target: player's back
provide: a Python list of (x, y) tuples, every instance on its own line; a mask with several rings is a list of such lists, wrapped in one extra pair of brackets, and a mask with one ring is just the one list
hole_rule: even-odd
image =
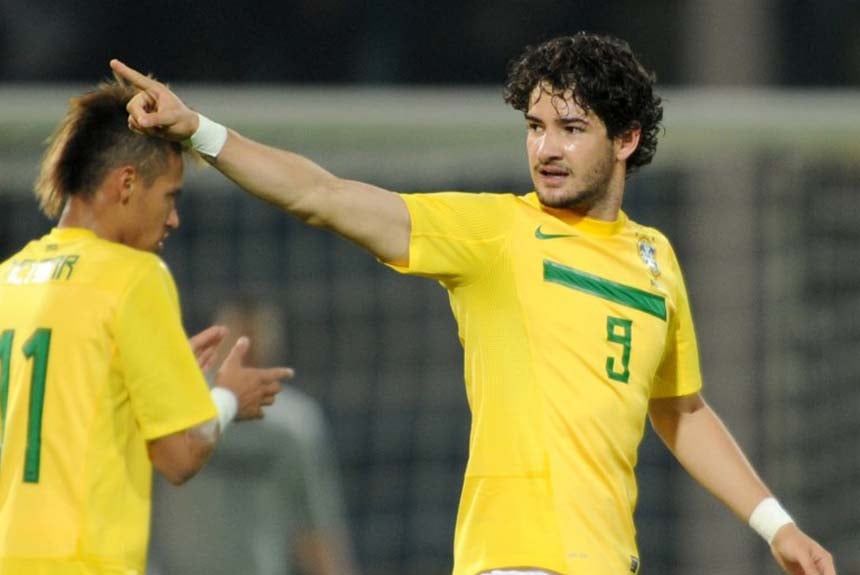
[(0, 455), (0, 571), (4, 573), (134, 573), (143, 569), (148, 522), (151, 469), (141, 432), (135, 421), (136, 408), (125, 384), (120, 348), (116, 342), (120, 311), (131, 288), (147, 274), (165, 278), (167, 290), (176, 290), (157, 256), (97, 238), (91, 231), (65, 228), (52, 231), (0, 265), (0, 417), (2, 421), (2, 451)]

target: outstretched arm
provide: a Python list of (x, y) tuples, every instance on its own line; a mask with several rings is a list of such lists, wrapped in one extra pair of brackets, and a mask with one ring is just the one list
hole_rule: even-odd
[[(332, 230), (353, 241), (384, 261), (403, 265), (408, 263), (410, 220), (406, 205), (398, 194), (365, 183), (338, 178), (305, 157), (257, 143), (229, 129), (226, 141), (216, 157), (204, 156), (216, 168), (248, 192), (275, 205), (312, 225)], [(178, 141), (188, 140), (197, 130), (200, 124), (199, 115), (187, 106), (163, 84), (138, 72), (117, 60), (112, 60), (110, 64), (115, 73), (140, 90), (128, 105), (130, 127), (137, 131)]]
[[(699, 394), (686, 396), (651, 400), (649, 410), (651, 422), (656, 432), (691, 476), (727, 506), (742, 520), (747, 521), (760, 502), (772, 496), (720, 419)], [(771, 543), (772, 553), (783, 570), (790, 575), (832, 575), (836, 573), (831, 555), (791, 522), (778, 529)]]

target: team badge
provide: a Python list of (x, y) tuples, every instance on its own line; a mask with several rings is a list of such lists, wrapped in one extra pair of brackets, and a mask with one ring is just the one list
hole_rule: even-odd
[(646, 238), (640, 238), (638, 242), (638, 251), (641, 258), (654, 277), (658, 277), (661, 273), (656, 259), (656, 249)]

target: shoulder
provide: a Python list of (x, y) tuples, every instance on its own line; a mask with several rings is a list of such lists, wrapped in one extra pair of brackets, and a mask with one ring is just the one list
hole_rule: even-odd
[(10, 255), (4, 260), (0, 261), (0, 270), (7, 268), (12, 265), (14, 261), (33, 257), (32, 253), (41, 240), (39, 239), (34, 239), (30, 241), (16, 252)]
[(120, 243), (99, 238), (93, 238), (76, 244), (73, 248), (75, 252), (79, 253), (82, 259), (100, 268), (107, 268), (114, 277), (132, 278), (150, 273), (163, 274), (169, 274), (169, 270), (161, 258), (154, 253), (136, 249)]
[(103, 240), (99, 240), (98, 243), (101, 249), (114, 258), (132, 268), (151, 269), (158, 267), (166, 267), (162, 259), (154, 253), (133, 248), (119, 243)]
[(158, 255), (112, 242), (104, 242), (102, 248), (109, 260), (114, 273), (125, 277), (131, 284), (145, 277), (155, 277), (172, 280), (172, 275), (167, 265)]
[(629, 233), (640, 243), (650, 244), (659, 253), (670, 256), (674, 259), (675, 255), (674, 249), (670, 240), (662, 231), (654, 227), (644, 225), (629, 219), (628, 224)]
[(466, 207), (473, 206), (480, 207), (513, 206), (519, 197), (509, 193), (481, 192), (446, 191), (436, 191), (434, 192), (405, 193), (401, 195), (408, 207), (430, 205)]
[(667, 286), (679, 286), (682, 282), (682, 274), (679, 262), (671, 241), (663, 232), (656, 228), (639, 224), (630, 220), (626, 231), (631, 242), (635, 242), (635, 248), (640, 258), (656, 277), (660, 277), (662, 282)]
[(119, 295), (121, 302), (148, 300), (154, 296), (165, 297), (172, 301), (177, 297), (177, 289), (171, 273), (167, 265), (158, 255), (111, 242), (104, 242), (105, 246), (100, 246), (101, 253), (98, 258), (101, 271), (97, 272), (99, 285)]
[(490, 228), (508, 221), (517, 206), (518, 197), (512, 194), (505, 193), (441, 191), (426, 193), (402, 194), (413, 223), (413, 232), (435, 233), (442, 229), (457, 229), (463, 226), (467, 229), (484, 229), (488, 224)]

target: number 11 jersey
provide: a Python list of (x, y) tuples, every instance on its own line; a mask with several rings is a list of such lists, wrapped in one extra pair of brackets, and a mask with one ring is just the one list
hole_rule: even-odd
[(100, 239), (88, 230), (63, 228), (32, 242), (0, 266), (0, 427), (0, 573), (9, 574), (144, 573), (148, 534), (152, 469), (145, 442), (196, 425), (217, 415), (182, 326), (178, 298), (171, 275), (158, 256)]

